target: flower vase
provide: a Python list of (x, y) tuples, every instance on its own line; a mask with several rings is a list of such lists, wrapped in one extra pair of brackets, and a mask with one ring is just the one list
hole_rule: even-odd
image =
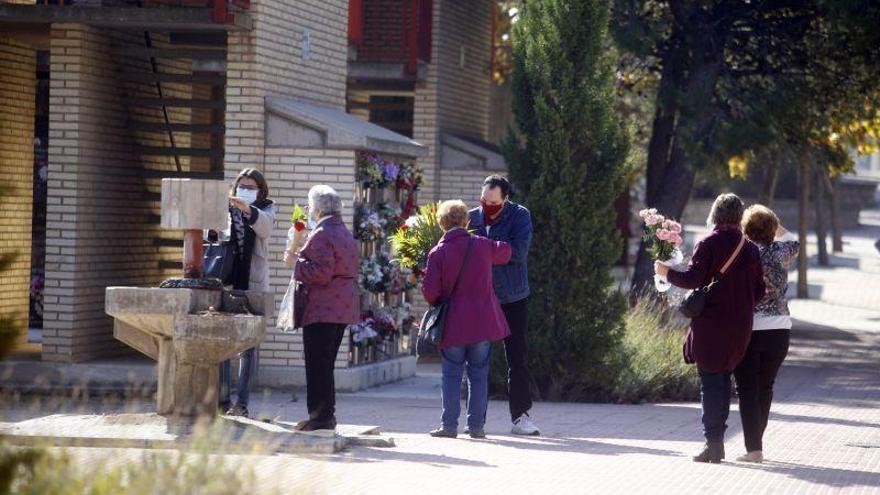
[[(675, 248), (670, 254), (670, 258), (666, 260), (658, 260), (658, 262), (670, 268), (670, 269), (680, 264), (683, 260), (683, 255), (679, 249)], [(654, 277), (654, 285), (658, 293), (665, 293), (673, 286), (664, 278), (655, 274)]]

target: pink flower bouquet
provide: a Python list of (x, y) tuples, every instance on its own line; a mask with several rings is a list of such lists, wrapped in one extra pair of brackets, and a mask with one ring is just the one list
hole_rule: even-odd
[[(658, 213), (655, 208), (640, 210), (639, 215), (645, 223), (643, 239), (649, 246), (649, 251), (653, 259), (671, 267), (683, 262), (683, 256), (679, 248), (683, 243), (681, 224)], [(655, 288), (662, 293), (670, 288), (669, 283), (655, 276)]]

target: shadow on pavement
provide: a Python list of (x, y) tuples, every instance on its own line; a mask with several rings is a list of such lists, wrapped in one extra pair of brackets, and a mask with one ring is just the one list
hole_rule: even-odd
[(778, 474), (820, 485), (838, 488), (863, 486), (873, 488), (880, 486), (880, 473), (876, 472), (833, 468), (819, 467), (786, 462), (767, 462), (757, 465), (742, 463), (728, 463), (729, 466), (742, 469), (764, 471)]

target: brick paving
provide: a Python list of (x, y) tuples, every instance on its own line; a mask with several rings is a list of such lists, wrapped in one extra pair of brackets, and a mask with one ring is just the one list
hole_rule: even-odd
[[(490, 402), (486, 440), (428, 438), (425, 432), (436, 425), (439, 415), (438, 375), (428, 372), (410, 381), (338, 397), (339, 420), (344, 423), (380, 425), (398, 444), (390, 449), (358, 447), (334, 455), (223, 456), (228, 463), (255, 469), (260, 489), (308, 493), (645, 493), (810, 493), (880, 493), (880, 280), (880, 256), (872, 246), (880, 234), (880, 223), (849, 233), (846, 254), (834, 258), (841, 268), (811, 270), (810, 283), (817, 284), (817, 299), (791, 302), (796, 321), (791, 352), (778, 378), (774, 405), (765, 439), (766, 462), (761, 466), (732, 462), (743, 450), (740, 420), (733, 406), (726, 444), (728, 460), (720, 465), (693, 464), (688, 457), (701, 445), (699, 405), (690, 403), (631, 405), (536, 403), (532, 415), (543, 429), (541, 438), (519, 438), (509, 435), (506, 402)], [(261, 414), (291, 420), (302, 418), (305, 401), (292, 402), (290, 394), (277, 392), (261, 398), (255, 407)], [(142, 450), (72, 449), (72, 453), (86, 465), (141, 456)]]

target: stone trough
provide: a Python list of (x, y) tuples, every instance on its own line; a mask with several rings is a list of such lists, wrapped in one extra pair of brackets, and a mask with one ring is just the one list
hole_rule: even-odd
[[(257, 315), (223, 314), (222, 293), (216, 290), (109, 287), (106, 291), (105, 311), (114, 318), (114, 337), (158, 362), (157, 413), (162, 414), (174, 414), (187, 416), (217, 413), (218, 365), (240, 352), (258, 345), (264, 337), (266, 325), (265, 317), (274, 302), (270, 294), (248, 291), (248, 298), (253, 308), (262, 314)], [(204, 314), (212, 308), (222, 313)]]
[(256, 346), (263, 340), (266, 329), (266, 318), (271, 315), (274, 304), (273, 294), (250, 291), (246, 294), (253, 314), (232, 314), (224, 312), (222, 291), (203, 282), (202, 229), (225, 230), (228, 220), (228, 186), (222, 181), (179, 179), (162, 179), (162, 227), (184, 230), (183, 284), (201, 288), (173, 288), (107, 287), (104, 311), (114, 318), (114, 337), (158, 362), (158, 385), (157, 412), (161, 415), (171, 414), (184, 416), (213, 415), (217, 413), (218, 391), (218, 365), (242, 351)]

